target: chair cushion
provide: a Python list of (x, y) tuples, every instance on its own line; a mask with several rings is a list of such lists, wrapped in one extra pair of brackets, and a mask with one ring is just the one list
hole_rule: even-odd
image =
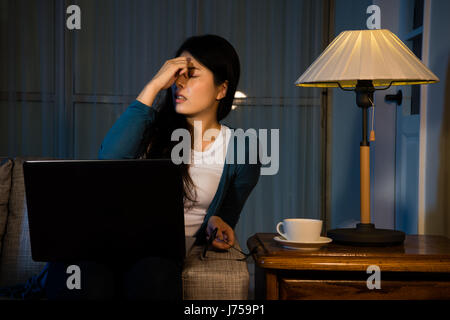
[(42, 262), (34, 262), (31, 257), (31, 248), (30, 243), (28, 222), (23, 171), (23, 159), (15, 158), (12, 172), (12, 184), (10, 193), (9, 208), (9, 212), (7, 221), (6, 234), (4, 238), (0, 261), (0, 286), (6, 286), (24, 283), (32, 276), (39, 273), (45, 264)]
[[(200, 257), (203, 250), (203, 246), (195, 245), (191, 250), (185, 261), (182, 275), (183, 285), (183, 299), (188, 300), (246, 300), (248, 296), (249, 282), (249, 274), (246, 261), (236, 261), (236, 259), (244, 258), (242, 254), (232, 249), (224, 252), (212, 251), (207, 251), (207, 257), (204, 261)], [(239, 245), (236, 241), (236, 247), (240, 249)]]
[(2, 250), (2, 242), (4, 235), (6, 227), (8, 212), (8, 204), (10, 195), (11, 181), (11, 174), (13, 163), (11, 159), (0, 159), (0, 255)]

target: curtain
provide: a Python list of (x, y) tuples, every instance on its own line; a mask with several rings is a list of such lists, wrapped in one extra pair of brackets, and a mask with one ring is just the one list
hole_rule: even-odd
[[(246, 94), (248, 98), (236, 100), (236, 107), (222, 123), (236, 128), (273, 129), (279, 130), (279, 166), (277, 174), (262, 176), (243, 209), (236, 231), (241, 244), (255, 232), (275, 232), (275, 224), (284, 218), (293, 217), (323, 218), (322, 205), (322, 155), (321, 98), (319, 89), (295, 87), (294, 82), (322, 51), (323, 15), (326, 0), (229, 0), (160, 0), (148, 1), (130, 0), (16, 1), (0, 0), (1, 11), (0, 136), (0, 156), (47, 156), (60, 158), (95, 159), (103, 137), (115, 121), (166, 60), (173, 58), (175, 51), (184, 39), (192, 35), (210, 33), (221, 35), (232, 43), (240, 56), (241, 76), (238, 90)], [(81, 11), (81, 30), (70, 30), (66, 28), (67, 6), (77, 4)]]

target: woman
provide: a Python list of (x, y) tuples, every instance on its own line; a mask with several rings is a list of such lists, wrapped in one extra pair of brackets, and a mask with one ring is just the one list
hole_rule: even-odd
[[(204, 241), (217, 227), (217, 235), (212, 244), (216, 249), (227, 249), (235, 243), (234, 228), (247, 198), (259, 179), (261, 163), (251, 164), (225, 160), (229, 147), (233, 148), (233, 154), (237, 160), (238, 146), (230, 128), (219, 123), (230, 112), (240, 73), (239, 58), (231, 44), (223, 38), (213, 35), (189, 37), (177, 51), (174, 59), (168, 60), (116, 122), (105, 137), (99, 152), (99, 159), (156, 158), (171, 158), (173, 149), (179, 142), (171, 139), (173, 131), (185, 128), (191, 135), (191, 151), (189, 163), (179, 163), (184, 184), (185, 226), (185, 236), (195, 236), (198, 242)], [(113, 267), (80, 261), (80, 270), (85, 270), (84, 298), (103, 297), (105, 292), (117, 291), (117, 286), (111, 285), (124, 279), (122, 291), (130, 298), (181, 298), (181, 268), (159, 258), (149, 258), (144, 261), (128, 262)], [(66, 270), (67, 265), (50, 263), (47, 285), (47, 289), (50, 298), (70, 297), (76, 293), (65, 290)], [(165, 89), (165, 95), (160, 105), (155, 105), (155, 97)], [(249, 155), (248, 143), (245, 149), (245, 160)], [(209, 134), (211, 139), (204, 139), (204, 134)], [(151, 292), (158, 292), (155, 297)]]

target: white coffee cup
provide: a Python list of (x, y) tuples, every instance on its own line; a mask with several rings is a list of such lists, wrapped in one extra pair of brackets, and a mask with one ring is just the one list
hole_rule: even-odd
[[(322, 226), (322, 220), (297, 218), (290, 219), (285, 219), (277, 224), (276, 229), (279, 234), (285, 238), (290, 241), (301, 242), (313, 242), (319, 240), (321, 232)], [(280, 231), (280, 227), (284, 228), (283, 229), (284, 233)]]

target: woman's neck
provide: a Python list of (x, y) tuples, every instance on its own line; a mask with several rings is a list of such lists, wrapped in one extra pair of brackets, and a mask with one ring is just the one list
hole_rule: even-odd
[(221, 129), (221, 125), (216, 118), (208, 117), (192, 117), (187, 119), (192, 139), (191, 140), (191, 146), (194, 150), (198, 151), (202, 151), (206, 149), (208, 145), (214, 142)]

